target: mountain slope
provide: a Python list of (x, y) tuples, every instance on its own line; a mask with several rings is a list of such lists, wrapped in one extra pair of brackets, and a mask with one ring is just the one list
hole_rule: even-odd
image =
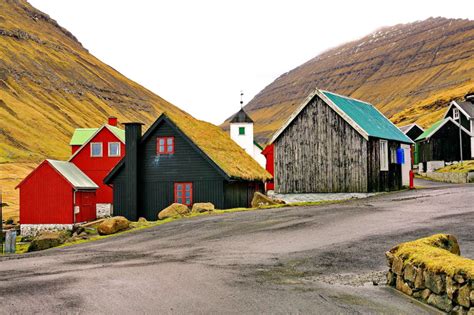
[(332, 91), (371, 102), (396, 123), (405, 124), (416, 121), (425, 127), (439, 118), (450, 99), (461, 97), (468, 91), (474, 89), (474, 21), (439, 18), (431, 18), (424, 21), (384, 28), (359, 40), (351, 42), (325, 52), (300, 66), (282, 75), (256, 95), (244, 108), (255, 121), (256, 140), (265, 144), (273, 133), (281, 126), (307, 94), (316, 87)]
[(165, 111), (175, 118), (194, 119), (168, 102), (125, 77), (90, 54), (82, 46), (73, 35), (61, 27), (47, 15), (39, 11), (23, 0), (1, 0), (0, 8), (0, 162), (37, 161), (46, 157), (65, 159), (70, 153), (67, 143), (75, 127), (95, 127), (104, 123), (108, 115), (116, 115), (122, 121), (138, 120), (148, 124), (156, 119), (161, 112)]

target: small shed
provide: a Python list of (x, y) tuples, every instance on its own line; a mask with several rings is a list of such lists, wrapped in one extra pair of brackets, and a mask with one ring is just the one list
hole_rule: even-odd
[(410, 165), (410, 146), (413, 142), (371, 104), (331, 92), (315, 89), (300, 105), (284, 125), (276, 132), (271, 141), (274, 146), (274, 171), (275, 193), (307, 193), (322, 192), (326, 193), (345, 192), (371, 192), (397, 190), (408, 184), (408, 175), (410, 167), (402, 169), (402, 164)]
[(22, 234), (34, 234), (36, 231), (46, 229), (72, 229), (73, 224), (93, 220), (96, 218), (96, 191), (98, 187), (91, 179), (72, 163), (63, 161), (51, 160), (45, 160), (24, 179), (17, 186), (20, 190), (20, 221)]

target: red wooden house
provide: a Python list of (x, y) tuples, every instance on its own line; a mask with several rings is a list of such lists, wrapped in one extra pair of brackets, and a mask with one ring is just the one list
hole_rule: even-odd
[(117, 119), (114, 117), (110, 117), (108, 123), (98, 128), (82, 128), (76, 129), (70, 143), (73, 153), (69, 161), (74, 164), (80, 169), (94, 182), (99, 186), (96, 194), (97, 210), (97, 216), (100, 217), (110, 215), (112, 211), (113, 195), (112, 188), (104, 184), (103, 181), (106, 176), (115, 166), (125, 154), (125, 134), (124, 130), (117, 128)]
[(31, 235), (40, 230), (49, 229), (72, 229), (73, 224), (92, 220), (96, 218), (96, 210), (95, 205), (96, 191), (99, 187), (91, 179), (72, 163), (63, 161), (45, 160), (22, 181), (17, 186), (20, 190), (20, 219), (22, 235)]

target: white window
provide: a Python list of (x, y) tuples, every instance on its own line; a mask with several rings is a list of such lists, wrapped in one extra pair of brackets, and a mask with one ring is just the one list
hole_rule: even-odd
[(453, 110), (453, 118), (454, 120), (458, 120), (460, 118), (459, 115), (459, 109), (455, 108)]
[(388, 144), (387, 140), (380, 140), (380, 167), (381, 171), (388, 171), (389, 169), (389, 163), (388, 148)]
[(103, 156), (103, 152), (102, 143), (92, 143), (90, 144), (91, 148), (91, 157), (101, 157)]
[(118, 142), (110, 142), (108, 145), (108, 156), (111, 157), (119, 157), (120, 155), (120, 143)]

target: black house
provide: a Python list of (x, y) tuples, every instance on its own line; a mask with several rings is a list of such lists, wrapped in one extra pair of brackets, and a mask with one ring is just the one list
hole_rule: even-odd
[(264, 191), (263, 182), (272, 177), (221, 130), (214, 125), (189, 118), (185, 119), (181, 117), (174, 120), (163, 113), (146, 132), (142, 137), (142, 123), (125, 123), (126, 143), (126, 154), (122, 161), (109, 173), (104, 182), (114, 188), (114, 215), (121, 215), (135, 221), (139, 216), (155, 221), (159, 212), (174, 202), (190, 205), (197, 202), (210, 202), (220, 209), (249, 206), (255, 191)]

